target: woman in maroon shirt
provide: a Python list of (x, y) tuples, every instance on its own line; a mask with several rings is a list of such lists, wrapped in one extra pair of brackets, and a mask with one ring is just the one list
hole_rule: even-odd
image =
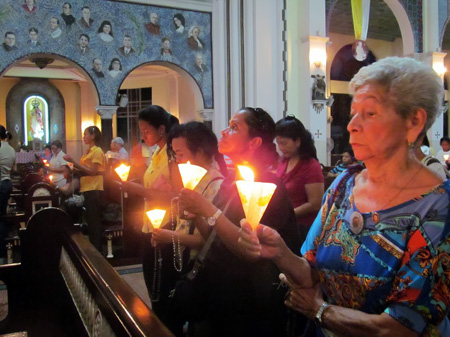
[(313, 222), (321, 206), (321, 202), (324, 192), (324, 179), (320, 164), (317, 159), (316, 150), (311, 134), (298, 119), (292, 116), (287, 116), (276, 123), (276, 141), (283, 156), (277, 170), (277, 176), (282, 179), (286, 187), (296, 215), (301, 230), (305, 235)]

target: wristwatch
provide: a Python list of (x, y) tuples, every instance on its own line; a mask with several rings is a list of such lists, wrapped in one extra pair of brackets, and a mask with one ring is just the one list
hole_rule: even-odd
[(330, 305), (326, 302), (324, 302), (321, 306), (316, 314), (315, 318), (314, 319), (315, 324), (321, 327), (323, 326), (323, 321), (322, 317), (324, 310)]
[(222, 213), (223, 212), (219, 209), (217, 209), (217, 210), (213, 216), (207, 218), (207, 222), (209, 226), (213, 227), (216, 223), (218, 218)]

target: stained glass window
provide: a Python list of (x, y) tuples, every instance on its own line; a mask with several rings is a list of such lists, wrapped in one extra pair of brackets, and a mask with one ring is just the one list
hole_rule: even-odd
[(27, 145), (34, 140), (38, 140), (48, 144), (49, 140), (49, 128), (48, 107), (48, 103), (43, 97), (34, 95), (25, 99), (24, 104), (23, 112), (24, 132), (24, 144)]

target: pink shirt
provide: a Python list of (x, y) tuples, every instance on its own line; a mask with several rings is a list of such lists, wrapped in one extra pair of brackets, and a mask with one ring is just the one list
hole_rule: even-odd
[[(319, 183), (324, 183), (324, 178), (320, 164), (316, 159), (312, 158), (305, 161), (301, 159), (292, 170), (288, 174), (286, 171), (288, 160), (283, 158), (278, 167), (276, 174), (284, 183), (293, 206), (295, 208), (302, 205), (308, 201), (305, 186), (306, 184)], [(300, 225), (310, 227), (317, 215), (315, 212), (302, 217), (297, 217), (298, 222)]]

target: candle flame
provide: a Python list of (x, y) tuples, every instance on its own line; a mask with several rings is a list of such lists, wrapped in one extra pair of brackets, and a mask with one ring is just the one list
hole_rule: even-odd
[(49, 177), (48, 175), (49, 181), (53, 181), (53, 175), (49, 175)]
[(166, 211), (167, 210), (156, 209), (152, 209), (154, 210), (147, 211), (146, 214), (152, 224), (153, 227), (155, 228), (159, 228), (161, 225), (165, 215)]
[(250, 168), (246, 166), (238, 166), (239, 171), (241, 175), (245, 181), (253, 182), (254, 180), (254, 174), (251, 168)]
[(254, 182), (254, 173), (249, 167), (243, 166), (238, 166), (241, 175), (245, 181), (241, 180), (237, 181), (236, 184), (247, 221), (249, 222), (253, 229), (256, 229), (277, 187), (274, 183)]
[(208, 171), (203, 168), (199, 166), (195, 165), (191, 165), (189, 161), (185, 164), (178, 164), (179, 169), (183, 184), (183, 186), (187, 189), (194, 190), (194, 189), (206, 173)]
[(129, 172), (130, 170), (130, 166), (124, 165), (123, 162), (120, 166), (115, 169), (115, 170), (119, 176), (122, 181), (126, 181), (128, 178)]
[(450, 155), (448, 154), (444, 154), (443, 156), (444, 160), (448, 161), (447, 160), (449, 159)]

